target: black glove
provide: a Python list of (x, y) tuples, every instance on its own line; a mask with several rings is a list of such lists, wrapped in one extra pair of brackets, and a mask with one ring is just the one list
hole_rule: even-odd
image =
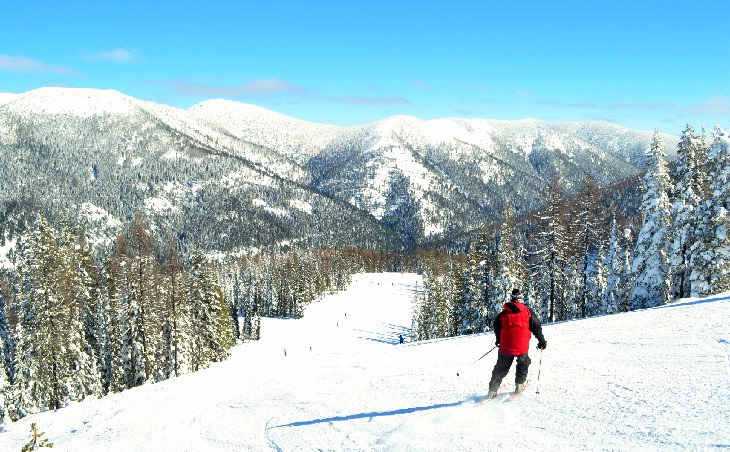
[(540, 341), (539, 340), (537, 347), (538, 349), (543, 350), (546, 348), (547, 344), (548, 343), (544, 340)]

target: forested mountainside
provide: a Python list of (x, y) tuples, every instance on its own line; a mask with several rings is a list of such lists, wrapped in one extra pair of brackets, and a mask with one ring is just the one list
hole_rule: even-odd
[(365, 247), (399, 248), (401, 240), (371, 216), (341, 201), (320, 194), (308, 187), (306, 172), (297, 164), (271, 150), (236, 139), (227, 134), (193, 121), (186, 112), (138, 101), (115, 92), (84, 90), (47, 89), (18, 96), (0, 108), (0, 158), (3, 162), (0, 180), (0, 237), (11, 240), (39, 210), (54, 222), (64, 215), (86, 228), (91, 243), (110, 246), (121, 225), (140, 211), (147, 217), (155, 231), (162, 235), (175, 234), (183, 241), (190, 236), (201, 249), (228, 251), (286, 243), (353, 245)]
[[(230, 252), (286, 244), (300, 244), (396, 249), (457, 234), (498, 218), (506, 201), (520, 214), (542, 206), (548, 179), (558, 175), (567, 193), (573, 191), (581, 177), (589, 174), (602, 186), (639, 173), (651, 135), (604, 123), (558, 123), (464, 119), (420, 120), (399, 115), (371, 124), (348, 128), (309, 123), (253, 106), (225, 101), (209, 101), (184, 110), (135, 99), (114, 91), (44, 87), (27, 93), (0, 97), (0, 158), (3, 162), (0, 180), (0, 238), (4, 251), (37, 211), (42, 211), (54, 223), (65, 217), (84, 228), (91, 244), (110, 246), (122, 223), (131, 220), (136, 212), (144, 213), (157, 235), (174, 234), (183, 241), (195, 236), (195, 245), (206, 251)], [(665, 136), (669, 157), (673, 156), (677, 137)]]

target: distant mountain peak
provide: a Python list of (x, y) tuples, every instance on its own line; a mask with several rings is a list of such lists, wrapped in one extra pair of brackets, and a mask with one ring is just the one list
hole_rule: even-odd
[(87, 117), (104, 114), (131, 114), (139, 105), (140, 101), (115, 90), (107, 90), (84, 88), (45, 87), (32, 90), (22, 94), (13, 95), (4, 105), (0, 102), (0, 107), (16, 113), (23, 113), (46, 114), (50, 115), (65, 114), (81, 117)]

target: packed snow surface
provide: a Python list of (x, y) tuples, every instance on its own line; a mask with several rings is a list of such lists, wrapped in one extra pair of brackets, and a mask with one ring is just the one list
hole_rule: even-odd
[(93, 451), (370, 450), (617, 450), (700, 450), (730, 447), (730, 294), (701, 299), (686, 299), (660, 308), (543, 326), (549, 347), (541, 354), (532, 346), (529, 388), (513, 402), (506, 393), (512, 390), (515, 368), (505, 379), (501, 395), (494, 401), (483, 403), (496, 351), (473, 363), (494, 345), (492, 334), (399, 344), (398, 334), (408, 335), (414, 295), (422, 281), (412, 274), (365, 274), (356, 276), (349, 289), (310, 306), (302, 320), (264, 320), (261, 341), (236, 346), (230, 359), (197, 373), (29, 417), (7, 425), (0, 435), (0, 450), (19, 450), (29, 435), (31, 421), (54, 443), (54, 450)]

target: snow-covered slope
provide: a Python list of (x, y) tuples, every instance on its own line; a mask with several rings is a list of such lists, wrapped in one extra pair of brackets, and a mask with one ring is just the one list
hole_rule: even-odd
[[(495, 357), (493, 352), (473, 365), (469, 365), (493, 346), (493, 335), (487, 334), (399, 345), (397, 335), (408, 332), (413, 295), (421, 281), (416, 275), (396, 274), (358, 275), (348, 290), (310, 306), (302, 320), (264, 320), (262, 341), (237, 346), (229, 360), (197, 373), (37, 415), (6, 425), (0, 436), (0, 450), (18, 450), (27, 439), (33, 421), (54, 444), (54, 451), (91, 451), (367, 450), (469, 451), (502, 450), (704, 450), (730, 447), (730, 333), (727, 328), (730, 317), (730, 293), (694, 301), (687, 299), (660, 308), (543, 326), (549, 347), (541, 354), (533, 348), (529, 390), (512, 403), (505, 396), (482, 405)], [(505, 380), (504, 394), (510, 390), (514, 369)]]
[(11, 93), (0, 93), (0, 105), (10, 102), (15, 96), (15, 94)]
[(220, 126), (237, 138), (270, 149), (274, 150), (303, 165), (343, 131), (341, 127), (312, 123), (293, 118), (258, 106), (220, 99), (216, 99), (202, 102), (191, 107), (188, 111), (202, 122)]
[(14, 96), (6, 106), (6, 111), (29, 115), (51, 114), (49, 115), (67, 114), (83, 118), (104, 114), (132, 114), (138, 101), (115, 90), (106, 90), (75, 88), (63, 88), (47, 87), (33, 90), (27, 93)]

